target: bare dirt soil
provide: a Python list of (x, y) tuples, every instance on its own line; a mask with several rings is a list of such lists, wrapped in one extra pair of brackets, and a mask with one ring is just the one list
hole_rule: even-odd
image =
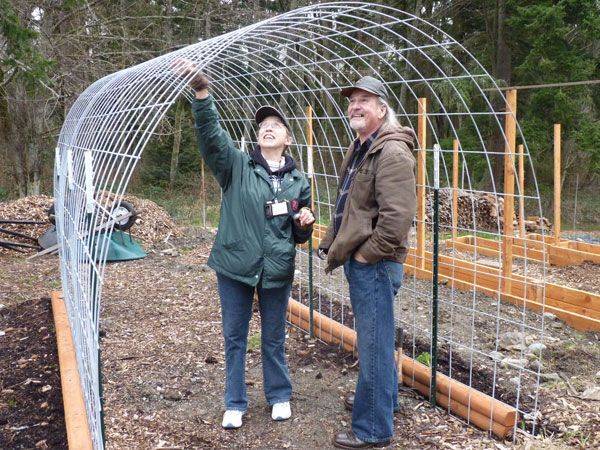
[[(440, 372), (519, 409), (522, 419), (518, 424), (521, 428), (544, 436), (565, 433), (586, 436), (599, 440), (598, 416), (600, 403), (581, 397), (582, 393), (597, 386), (600, 379), (600, 333), (584, 333), (576, 331), (551, 315), (543, 320), (540, 314), (473, 291), (461, 291), (443, 283), (439, 285), (438, 354), (438, 368)], [(416, 359), (431, 352), (431, 281), (417, 279), (414, 275), (405, 275), (403, 286), (397, 298), (395, 315), (398, 327), (397, 346), (401, 340), (404, 353)], [(352, 328), (353, 316), (347, 300), (348, 294), (342, 271), (335, 271), (321, 282), (321, 292), (327, 283), (336, 287), (316, 297), (323, 313)], [(590, 421), (584, 421), (579, 425), (569, 425), (561, 415), (544, 414), (546, 406), (552, 411), (556, 397), (545, 397), (551, 386), (563, 384), (568, 387), (576, 382), (580, 388), (568, 390), (582, 414), (590, 414)], [(580, 271), (579, 276), (593, 283), (597, 273), (585, 267), (569, 268)], [(541, 354), (529, 350), (528, 345), (543, 343), (545, 347)], [(302, 257), (297, 267), (306, 274), (306, 257)], [(537, 408), (543, 413), (534, 419), (531, 413)], [(315, 258), (315, 267), (323, 264)], [(303, 297), (306, 303), (306, 288)]]
[[(220, 324), (220, 310), (214, 274), (205, 264), (213, 236), (205, 231), (187, 230), (185, 235), (153, 248), (146, 259), (109, 265), (106, 272), (101, 317), (101, 338), (107, 449), (140, 448), (331, 448), (332, 434), (349, 426), (351, 416), (342, 407), (342, 396), (355, 385), (358, 367), (352, 356), (324, 344), (307, 340), (303, 332), (290, 327), (287, 349), (294, 391), (292, 402), (293, 417), (287, 422), (272, 422), (263, 394), (258, 313), (252, 318), (247, 359), (247, 385), (250, 405), (242, 430), (222, 431), (220, 423), (223, 406), (224, 360)], [(402, 412), (396, 415), (394, 448), (597, 448), (600, 444), (600, 402), (581, 398), (582, 392), (600, 381), (600, 358), (597, 335), (577, 333), (561, 325), (543, 359), (550, 370), (561, 370), (561, 379), (543, 383), (540, 389), (540, 410), (546, 424), (539, 436), (531, 437), (518, 431), (514, 441), (499, 441), (438, 409), (432, 409), (422, 397), (406, 389), (401, 389)], [(29, 262), (18, 256), (3, 254), (0, 258), (0, 304), (22, 311), (33, 311), (31, 303), (50, 290), (59, 288), (56, 256)], [(0, 381), (5, 389), (4, 373), (15, 371), (12, 358), (0, 358)], [(23, 381), (38, 375), (33, 367), (15, 381)], [(0, 432), (22, 423), (12, 419), (0, 426)], [(28, 339), (41, 339), (31, 328)], [(3, 348), (9, 332), (0, 339)], [(8, 329), (3, 318), (0, 331)], [(31, 408), (25, 408), (24, 417), (31, 413)], [(3, 392), (0, 405), (6, 404)], [(32, 442), (50, 438), (50, 434)], [(52, 385), (51, 393), (60, 387)]]
[(0, 449), (27, 449), (31, 448), (54, 449), (66, 449), (67, 445), (62, 402), (60, 378), (54, 326), (49, 297), (35, 300), (27, 300), (17, 304), (0, 308)]

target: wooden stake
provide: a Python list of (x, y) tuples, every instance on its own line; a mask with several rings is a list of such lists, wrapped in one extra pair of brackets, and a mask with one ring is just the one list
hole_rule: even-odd
[(518, 147), (518, 178), (520, 195), (519, 196), (519, 235), (521, 238), (525, 238), (525, 224), (524, 203), (525, 199), (524, 168), (524, 147), (522, 143)]
[(516, 123), (517, 101), (517, 91), (513, 89), (507, 91), (506, 100), (505, 130), (506, 140), (504, 160), (504, 225), (502, 241), (502, 266), (503, 288), (504, 293), (510, 294), (511, 290), (511, 285), (513, 254), (514, 227), (513, 226), (514, 204), (514, 156), (516, 145)]
[(458, 224), (458, 185), (459, 163), (459, 156), (458, 152), (459, 148), (459, 144), (458, 140), (454, 139), (453, 142), (453, 176), (452, 180), (453, 184), (452, 216), (452, 239), (456, 239), (458, 234), (457, 230)]
[(396, 364), (398, 376), (398, 383), (399, 385), (403, 384), (403, 379), (401, 375), (403, 372), (403, 350), (401, 346), (396, 350)]
[(426, 161), (426, 144), (427, 140), (426, 129), (427, 98), (418, 98), (418, 142), (419, 144), (417, 166), (417, 256), (419, 260), (417, 263), (422, 269), (425, 264), (425, 222), (426, 188), (425, 183)]
[(560, 242), (561, 228), (561, 124), (554, 124), (554, 234), (556, 242)]

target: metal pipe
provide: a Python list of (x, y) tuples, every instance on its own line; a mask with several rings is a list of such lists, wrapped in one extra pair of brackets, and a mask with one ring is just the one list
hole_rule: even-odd
[(435, 144), (433, 149), (434, 165), (433, 211), (433, 249), (432, 272), (432, 332), (431, 341), (432, 339), (431, 376), (430, 402), (435, 408), (437, 399), (436, 393), (437, 391), (437, 372), (438, 350), (438, 271), (439, 249), (439, 165), (440, 149), (439, 145)]

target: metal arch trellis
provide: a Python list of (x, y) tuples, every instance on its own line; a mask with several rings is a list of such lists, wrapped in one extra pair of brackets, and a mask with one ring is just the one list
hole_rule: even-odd
[[(497, 188), (492, 169), (492, 158), (504, 155), (514, 171), (514, 137), (505, 132), (505, 119), (515, 114), (504, 109), (505, 97), (489, 74), (463, 46), (438, 28), (413, 15), (382, 5), (354, 2), (308, 6), (181, 49), (98, 80), (81, 94), (67, 115), (57, 143), (55, 169), (55, 193), (63, 291), (72, 328), (89, 424), (95, 448), (103, 448), (98, 351), (99, 315), (108, 239), (97, 242), (97, 228), (115, 216), (114, 205), (123, 195), (142, 152), (168, 110), (181, 95), (192, 98), (186, 79), (178, 78), (169, 68), (176, 58), (188, 58), (212, 78), (212, 90), (225, 126), (238, 146), (255, 145), (251, 115), (261, 104), (278, 104), (288, 116), (296, 137), (292, 150), (302, 169), (314, 178), (315, 205), (320, 223), (326, 223), (332, 212), (338, 175), (336, 168), (353, 135), (344, 117), (345, 106), (336, 93), (364, 73), (376, 76), (387, 84), (400, 121), (419, 131), (419, 164), (424, 163), (427, 153), (441, 152), (441, 188), (457, 188), (450, 156), (458, 154), (463, 177), (461, 191), (474, 194), (486, 192), (477, 186), (481, 173), (486, 171), (492, 187), (486, 193), (496, 202), (524, 196), (542, 215), (536, 183), (534, 195), (525, 196), (518, 184), (516, 193)], [(510, 306), (503, 301), (511, 294), (503, 290), (509, 281), (505, 272), (497, 276), (497, 288), (483, 300), (480, 286), (486, 273), (475, 252), (470, 261), (474, 266), (471, 283), (440, 286), (440, 343), (446, 350), (445, 374), (479, 390), (475, 375), (481, 366), (491, 378), (489, 396), (508, 402), (526, 418), (536, 418), (539, 371), (518, 367), (502, 368), (495, 354), (501, 336), (510, 331), (533, 334), (541, 342), (544, 334), (543, 315), (527, 312), (525, 300)], [(407, 275), (397, 302), (397, 322), (408, 337), (413, 358), (431, 344), (431, 281), (423, 278), (427, 242), (417, 236), (417, 248), (407, 262)], [(333, 320), (353, 325), (348, 309), (347, 290), (340, 274), (325, 275), (321, 261), (315, 260), (314, 290), (317, 311)], [(310, 255), (303, 250), (298, 254), (297, 300), (306, 303), (305, 271)], [(480, 236), (474, 203), (470, 204), (469, 224), (455, 227), (458, 232)], [(446, 250), (447, 279), (464, 270), (455, 251)], [(423, 164), (419, 188), (424, 196), (434, 185)], [(499, 213), (493, 228), (484, 230), (496, 239), (506, 241)], [(416, 218), (419, 234), (432, 225), (423, 212)], [(502, 148), (489, 148), (487, 142), (492, 132), (500, 137)], [(505, 255), (501, 247), (495, 264), (502, 266)], [(416, 108), (425, 97), (429, 103), (427, 110)], [(510, 378), (510, 388), (497, 391)], [(538, 280), (535, 288), (543, 290), (543, 280)], [(478, 334), (483, 323), (487, 336)], [(526, 259), (521, 274), (528, 273)], [(517, 124), (519, 139), (526, 144)], [(532, 173), (531, 160), (525, 152)], [(537, 423), (531, 419), (533, 432)]]

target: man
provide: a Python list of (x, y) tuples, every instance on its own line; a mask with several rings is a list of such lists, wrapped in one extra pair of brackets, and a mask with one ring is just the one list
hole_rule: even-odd
[(327, 255), (326, 273), (342, 265), (349, 284), (351, 304), (355, 315), (360, 367), (354, 398), (350, 397), (345, 402), (348, 408), (352, 408), (352, 430), (336, 434), (333, 445), (340, 448), (365, 448), (386, 446), (390, 443), (393, 433), (393, 413), (397, 406), (398, 379), (394, 355), (394, 297), (401, 284), (404, 263), (408, 249), (408, 234), (416, 209), (415, 179), (414, 172), (415, 160), (411, 152), (414, 145), (414, 132), (409, 128), (400, 126), (390, 106), (385, 85), (374, 78), (368, 76), (362, 78), (354, 85), (341, 91), (341, 95), (349, 98), (347, 113), (351, 128), (357, 132), (358, 138), (352, 143), (343, 160), (334, 218), (319, 248), (321, 256)]

